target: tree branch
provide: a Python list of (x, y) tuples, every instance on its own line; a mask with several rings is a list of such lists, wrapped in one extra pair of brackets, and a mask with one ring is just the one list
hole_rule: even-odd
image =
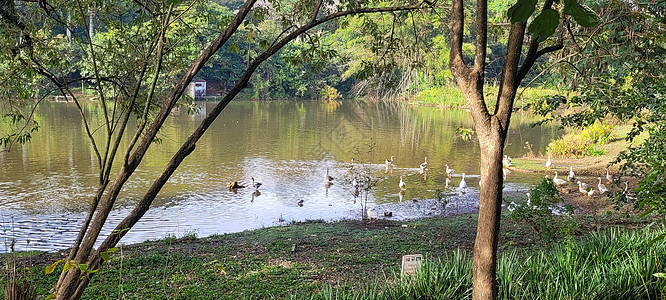
[(464, 19), (463, 0), (453, 0), (451, 14), (451, 48), (449, 60), (449, 66), (452, 71), (454, 78), (465, 78), (469, 77), (470, 70), (464, 63), (462, 52), (462, 48), (464, 29)]
[[(536, 36), (532, 36), (529, 48), (523, 63), (518, 70), (518, 74), (515, 79), (514, 85), (517, 87), (521, 84), (520, 83), (524, 78), (538, 58), (542, 55), (549, 52), (541, 53), (543, 54), (539, 55), (539, 51), (537, 51), (540, 43), (539, 41), (540, 37)], [(553, 4), (553, 0), (546, 0), (543, 6), (542, 11), (551, 8)], [(562, 33), (564, 24), (565, 23), (561, 21), (558, 27), (559, 27), (560, 36), (559, 37), (559, 44), (563, 43), (562, 42)], [(560, 45), (560, 48), (553, 50), (548, 52), (556, 51), (562, 48)]]
[(476, 32), (475, 59), (473, 68), (472, 72), (479, 78), (478, 80), (483, 83), (485, 66), (485, 62), (487, 54), (487, 0), (477, 0), (476, 11)]

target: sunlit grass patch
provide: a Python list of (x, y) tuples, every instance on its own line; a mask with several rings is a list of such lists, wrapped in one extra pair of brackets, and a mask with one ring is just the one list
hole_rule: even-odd
[(597, 121), (596, 123), (585, 128), (579, 133), (569, 133), (550, 143), (547, 148), (547, 152), (552, 155), (560, 157), (579, 157), (597, 155), (601, 155), (606, 153), (598, 147), (605, 144), (616, 126), (605, 124)]

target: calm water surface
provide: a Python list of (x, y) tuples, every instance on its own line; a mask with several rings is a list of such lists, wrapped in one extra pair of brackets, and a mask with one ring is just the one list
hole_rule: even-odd
[[(334, 220), (361, 217), (360, 201), (353, 198), (348, 169), (352, 157), (359, 161), (353, 168), (376, 177), (376, 184), (368, 198), (368, 209), (381, 215), (385, 211), (393, 211), (393, 219), (404, 219), (442, 213), (442, 207), (432, 200), (436, 190), (442, 191), (450, 202), (444, 213), (458, 213), (474, 210), (478, 204), (479, 149), (476, 140), (464, 141), (455, 134), (458, 127), (473, 127), (469, 112), (382, 103), (371, 104), (350, 102), (339, 105), (293, 101), (271, 102), (234, 102), (229, 105), (166, 185), (145, 217), (123, 239), (124, 243), (195, 233), (201, 236), (239, 231), (312, 219)], [(42, 127), (30, 143), (0, 154), (0, 251), (8, 251), (11, 239), (16, 241), (16, 249), (52, 250), (66, 248), (75, 236), (97, 183), (97, 162), (74, 104), (49, 102), (38, 109), (36, 118)], [(124, 217), (201, 119), (217, 103), (201, 102), (196, 115), (179, 112), (168, 120), (160, 136), (162, 142), (154, 145), (119, 197), (106, 229), (106, 234)], [(544, 151), (547, 144), (558, 133), (555, 127), (528, 127), (533, 118), (516, 113), (513, 118), (506, 153), (515, 157), (526, 154), (525, 143), (529, 142), (535, 152)], [(523, 189), (534, 183), (538, 177), (514, 172), (508, 175), (505, 190)], [(251, 176), (263, 184), (258, 193), (248, 188), (230, 192), (225, 185), (232, 180), (249, 184)], [(466, 181), (470, 188), (462, 197), (456, 191), (463, 171), (467, 174)], [(85, 106), (86, 113), (95, 120), (101, 117), (95, 102)], [(444, 174), (445, 163), (456, 170), (448, 186)], [(418, 166), (428, 156), (429, 170), (421, 175)], [(386, 171), (384, 161), (394, 155), (394, 169)], [(335, 179), (332, 186), (326, 186), (326, 168)], [(408, 189), (401, 194), (398, 185), (401, 174)]]

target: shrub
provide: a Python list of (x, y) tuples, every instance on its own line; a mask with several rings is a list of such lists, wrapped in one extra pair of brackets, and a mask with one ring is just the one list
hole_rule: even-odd
[(595, 147), (605, 144), (610, 135), (615, 128), (615, 126), (604, 124), (598, 122), (584, 129), (579, 134), (571, 133), (567, 134), (557, 140), (550, 143), (547, 148), (547, 152), (551, 155), (565, 157), (578, 157), (600, 155), (605, 153)]
[(336, 101), (342, 97), (336, 88), (326, 85), (320, 92), (320, 96), (322, 101), (327, 102), (332, 101)]
[(513, 200), (508, 204), (508, 208), (511, 213), (510, 217), (516, 221), (527, 225), (546, 243), (554, 240), (561, 236), (566, 236), (571, 237), (575, 232), (577, 225), (572, 217), (573, 209), (571, 206), (557, 206), (558, 203), (562, 201), (556, 188), (552, 181), (544, 178), (539, 185), (535, 187), (528, 193), (526, 198)]

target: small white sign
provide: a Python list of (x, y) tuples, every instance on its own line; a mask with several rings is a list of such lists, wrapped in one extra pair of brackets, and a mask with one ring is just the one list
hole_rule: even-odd
[(423, 255), (421, 254), (415, 254), (411, 255), (404, 255), (402, 258), (402, 275), (413, 275), (417, 272), (421, 265), (423, 260)]

